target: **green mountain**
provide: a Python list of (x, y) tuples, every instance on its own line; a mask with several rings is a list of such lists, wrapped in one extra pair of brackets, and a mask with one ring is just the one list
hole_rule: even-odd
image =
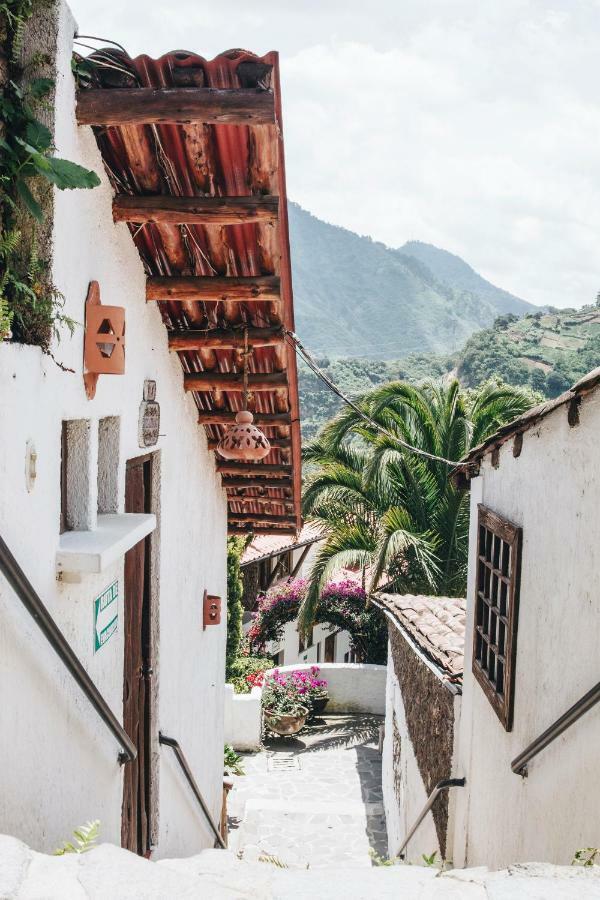
[(417, 241), (406, 242), (399, 251), (422, 262), (439, 281), (451, 286), (456, 290), (473, 294), (486, 301), (498, 314), (507, 313), (522, 315), (532, 310), (531, 304), (495, 286), (481, 276), (459, 257), (435, 246)]
[(397, 359), (412, 353), (447, 353), (460, 348), (471, 334), (492, 324), (499, 313), (534, 309), (531, 305), (491, 285), (460, 259), (428, 245), (414, 242), (396, 250), (345, 229), (325, 223), (291, 202), (289, 211), (296, 322), (296, 329), (303, 342), (315, 353), (332, 357), (366, 357), (383, 360)]
[[(451, 355), (412, 354), (398, 361), (387, 361), (363, 359), (321, 359), (320, 363), (329, 378), (348, 396), (360, 394), (378, 384), (397, 379), (416, 382), (429, 378), (438, 378), (451, 373), (457, 376), (464, 387), (473, 388), (493, 377), (514, 385), (529, 388), (542, 397), (551, 398), (561, 393), (592, 369), (600, 365), (600, 307), (587, 306), (580, 309), (553, 309), (527, 314), (520, 318), (510, 313), (497, 317), (492, 327), (473, 334), (459, 351)], [(313, 437), (319, 429), (342, 405), (338, 397), (329, 390), (318, 377), (301, 364), (299, 381), (303, 436), (307, 439)]]
[(527, 315), (519, 319), (510, 315), (499, 317), (492, 329), (487, 329), (473, 335), (453, 360), (458, 377), (466, 387), (475, 387), (493, 374), (512, 384), (529, 386), (548, 397), (557, 396), (585, 374), (600, 364), (600, 307), (586, 306), (581, 309), (554, 309)]

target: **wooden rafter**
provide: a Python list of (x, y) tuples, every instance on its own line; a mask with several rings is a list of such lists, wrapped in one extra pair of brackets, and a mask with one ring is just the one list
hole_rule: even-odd
[[(231, 411), (218, 412), (212, 411), (200, 411), (198, 420), (199, 424), (207, 425), (226, 425), (235, 422), (236, 413)], [(289, 425), (291, 421), (291, 416), (289, 412), (283, 413), (254, 413), (254, 423), (260, 425)]]
[(228, 515), (229, 522), (245, 524), (246, 523), (271, 524), (295, 525), (295, 520), (292, 516), (273, 515), (260, 512), (254, 513), (238, 513), (230, 511)]
[(216, 302), (221, 301), (254, 302), (275, 301), (280, 299), (280, 278), (276, 276), (239, 277), (215, 276), (152, 276), (147, 278), (146, 287), (146, 301), (199, 301)]
[[(207, 391), (224, 390), (232, 392), (242, 392), (244, 388), (243, 374), (230, 372), (226, 373), (211, 371), (206, 371), (199, 373), (185, 373), (184, 378), (184, 387), (186, 391)], [(248, 378), (248, 389), (254, 392), (272, 391), (287, 386), (287, 376), (285, 372), (272, 372), (270, 373), (249, 373)]]
[[(256, 477), (252, 478), (236, 477), (230, 477), (223, 480), (223, 486), (227, 489), (231, 488), (242, 489), (266, 489), (271, 488), (284, 489), (287, 495), (291, 493), (292, 479), (287, 477), (277, 478), (263, 477), (265, 478)], [(274, 500), (279, 498), (273, 498)]]
[(231, 225), (256, 222), (264, 223), (277, 221), (279, 198), (275, 196), (211, 197), (182, 197), (167, 195), (136, 196), (120, 194), (113, 199), (113, 220), (140, 223)]
[(291, 476), (292, 472), (292, 466), (283, 464), (265, 464), (261, 462), (245, 462), (218, 460), (216, 464), (218, 471), (223, 474), (247, 475), (252, 476), (264, 474), (274, 475)]
[[(245, 340), (243, 330), (225, 329), (218, 328), (206, 331), (198, 330), (191, 330), (183, 332), (171, 332), (169, 336), (169, 349), (180, 351), (199, 349), (243, 349)], [(284, 342), (284, 330), (280, 327), (272, 327), (268, 328), (248, 328), (248, 343), (250, 347), (276, 346)]]
[(246, 526), (240, 526), (233, 524), (228, 524), (228, 534), (236, 534), (245, 535), (249, 534), (294, 535), (298, 534), (299, 528), (295, 527), (285, 527), (272, 525), (259, 527), (250, 525)]
[(228, 495), (231, 502), (238, 502), (244, 505), (255, 503), (260, 506), (269, 506), (276, 505), (293, 508), (293, 504), (291, 500), (279, 497), (265, 496), (244, 496)]
[(143, 87), (120, 89), (89, 89), (79, 91), (77, 97), (76, 118), (79, 125), (121, 126), (151, 124), (185, 124), (189, 123), (251, 125), (273, 124), (275, 120), (274, 98), (272, 92), (253, 89), (221, 89), (197, 87), (177, 88), (156, 88)]

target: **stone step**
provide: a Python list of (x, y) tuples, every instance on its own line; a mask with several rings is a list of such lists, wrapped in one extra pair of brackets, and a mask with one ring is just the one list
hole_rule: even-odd
[(305, 900), (308, 896), (326, 900), (489, 900), (598, 900), (600, 896), (600, 867), (576, 868), (534, 863), (515, 865), (499, 872), (490, 872), (486, 869), (454, 870), (441, 874), (431, 867), (399, 866), (352, 869), (345, 865), (318, 869), (283, 869), (270, 863), (240, 860), (229, 851), (205, 851), (188, 859), (167, 859), (154, 863), (112, 845), (103, 844), (81, 855), (49, 856), (35, 852), (13, 837), (0, 835), (0, 899), (5, 900), (143, 900)]

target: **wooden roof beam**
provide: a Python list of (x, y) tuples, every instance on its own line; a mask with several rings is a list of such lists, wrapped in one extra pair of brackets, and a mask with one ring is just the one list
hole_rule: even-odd
[[(287, 497), (291, 497), (292, 479), (288, 477), (276, 478), (256, 478), (230, 477), (223, 479), (222, 484), (226, 489), (235, 488), (236, 490), (253, 489), (282, 489)], [(273, 497), (274, 501), (278, 499), (281, 500), (286, 498), (277, 498)], [(268, 496), (264, 494), (261, 496)]]
[[(236, 412), (230, 411), (215, 412), (215, 411), (199, 411), (198, 423), (204, 425), (227, 425), (235, 422)], [(264, 413), (254, 412), (254, 423), (260, 425), (289, 425), (291, 421), (291, 416), (289, 412), (277, 413)]]
[(295, 525), (295, 520), (292, 516), (271, 515), (264, 513), (237, 513), (229, 511), (228, 516), (228, 521), (240, 524), (250, 523), (263, 524), (272, 524)]
[(291, 476), (293, 466), (284, 464), (265, 464), (261, 462), (244, 462), (219, 460), (216, 464), (218, 472), (222, 474), (243, 475), (247, 475), (251, 476), (263, 474), (275, 475), (280, 474), (283, 476)]
[(113, 200), (113, 220), (140, 223), (195, 224), (224, 226), (258, 222), (263, 223), (276, 222), (278, 218), (279, 197), (274, 196), (208, 197), (182, 197), (167, 195), (142, 196), (119, 194)]
[(297, 535), (301, 527), (284, 527), (275, 525), (258, 527), (249, 525), (245, 526), (242, 525), (228, 524), (228, 534), (239, 535), (255, 534), (259, 535), (263, 534), (278, 535)]
[[(195, 330), (191, 330), (179, 332), (170, 332), (169, 337), (169, 349), (177, 351), (182, 351), (198, 349), (240, 349), (244, 347), (244, 331), (240, 329), (230, 329)], [(248, 343), (250, 347), (276, 346), (283, 343), (285, 338), (284, 332), (281, 327), (272, 327), (270, 328), (248, 328)]]
[(120, 89), (97, 88), (78, 91), (77, 98), (76, 117), (79, 125), (113, 126), (156, 124), (184, 124), (191, 123), (247, 125), (275, 124), (274, 96), (271, 91), (251, 89), (221, 89), (200, 87), (158, 88), (141, 87)]
[(254, 503), (259, 506), (273, 507), (274, 506), (282, 506), (288, 511), (293, 511), (293, 502), (288, 499), (278, 497), (250, 496), (242, 496), (228, 495), (229, 502), (235, 502), (244, 505)]
[[(189, 391), (209, 391), (224, 390), (232, 392), (240, 392), (244, 391), (243, 373), (224, 373), (212, 371), (198, 372), (184, 374), (184, 390)], [(254, 392), (260, 392), (271, 391), (286, 387), (288, 382), (286, 372), (274, 372), (270, 373), (248, 373), (248, 389)]]
[(146, 282), (146, 301), (200, 301), (217, 302), (221, 301), (256, 302), (275, 301), (281, 298), (279, 277), (275, 276), (240, 277), (214, 276), (150, 276)]

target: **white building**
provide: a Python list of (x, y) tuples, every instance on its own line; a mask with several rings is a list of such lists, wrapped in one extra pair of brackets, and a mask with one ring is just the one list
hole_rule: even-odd
[[(80, 324), (52, 348), (63, 369), (37, 347), (0, 343), (0, 440), (2, 571), (8, 575), (12, 556), (49, 614), (45, 635), (21, 601), (29, 589), (13, 565), (12, 586), (0, 577), (0, 830), (50, 852), (81, 823), (100, 818), (102, 839), (157, 856), (190, 855), (216, 841), (170, 746), (159, 742), (159, 732), (179, 742), (214, 821), (219, 822), (222, 801), (224, 664), (226, 631), (226, 535), (228, 530), (295, 528), (299, 522), (299, 438), (294, 358), (283, 347), (282, 327), (293, 328), (276, 54), (260, 59), (240, 50), (209, 63), (191, 54), (174, 53), (158, 62), (134, 60), (114, 50), (114, 68), (97, 62), (96, 82), (80, 101), (76, 122), (76, 89), (70, 66), (76, 26), (66, 6), (57, 6), (54, 20), (46, 9), (45, 53), (56, 53), (56, 92), (51, 123), (57, 154), (99, 173), (100, 188), (53, 193), (51, 279), (65, 299), (64, 313)], [(235, 467), (216, 463), (212, 449), (239, 407), (240, 358), (246, 324), (254, 374), (280, 372), (277, 389), (251, 398), (274, 442), (265, 473), (285, 467), (286, 477), (272, 489), (257, 463), (246, 483)], [(220, 87), (259, 99), (265, 124), (253, 126), (252, 160), (248, 125), (220, 126), (219, 111), (204, 109), (203, 86), (218, 77)], [(176, 97), (158, 125), (135, 103), (160, 69), (159, 85), (186, 86), (192, 124), (179, 125)], [(192, 275), (184, 298), (148, 303), (151, 275)], [(194, 196), (191, 225), (160, 224), (170, 190)], [(74, 652), (99, 695), (95, 709), (63, 663)], [(151, 194), (153, 225), (142, 209), (128, 216), (112, 198), (115, 185), (139, 205)], [(93, 360), (120, 356), (125, 342), (124, 374), (94, 374)], [(119, 119), (109, 114), (111, 87), (128, 87)], [(258, 273), (248, 262), (264, 229), (269, 231)], [(70, 646), (59, 654), (47, 635), (56, 625)], [(268, 301), (243, 303), (243, 291), (270, 289)], [(201, 276), (222, 276), (212, 300)], [(133, 744), (138, 757), (121, 765), (118, 753)], [(85, 298), (99, 296), (106, 313), (91, 309)], [(249, 91), (258, 74), (271, 89)], [(228, 278), (242, 294), (230, 303)], [(263, 520), (265, 498), (271, 503), (272, 515)], [(202, 152), (202, 171), (193, 169)]]
[[(241, 563), (244, 585), (244, 633), (248, 632), (252, 622), (252, 613), (256, 608), (258, 597), (272, 587), (288, 579), (306, 578), (310, 572), (321, 536), (313, 525), (306, 524), (297, 536), (282, 538), (275, 536), (255, 536), (244, 552)], [(356, 655), (351, 646), (350, 634), (346, 631), (333, 629), (326, 624), (315, 624), (306, 643), (300, 638), (297, 620), (285, 624), (282, 639), (278, 642), (271, 642), (267, 649), (277, 666), (305, 663), (356, 663)]]
[[(458, 867), (486, 865), (493, 869), (528, 859), (568, 865), (578, 849), (596, 845), (600, 827), (600, 780), (596, 753), (600, 738), (600, 686), (598, 682), (600, 534), (599, 528), (600, 480), (596, 477), (600, 418), (600, 369), (595, 370), (564, 394), (533, 409), (498, 432), (467, 456), (452, 476), (471, 486), (471, 519), (462, 694), (451, 728), (448, 721), (442, 728), (446, 741), (446, 777), (465, 780), (465, 785), (452, 787), (446, 797), (445, 855)], [(400, 739), (401, 751), (391, 762), (399, 787), (409, 791), (410, 815), (397, 826), (402, 810), (392, 817), (390, 831), (407, 832), (418, 816), (411, 816), (431, 788), (411, 763), (414, 741), (408, 750)], [(434, 694), (421, 699), (418, 743), (422, 757), (429, 746), (440, 751), (440, 723)], [(414, 714), (414, 684), (399, 705), (393, 674), (388, 677), (388, 715), (386, 721), (388, 756), (395, 742), (392, 714), (400, 705), (402, 713)], [(407, 858), (432, 850), (434, 817), (430, 812), (409, 843)], [(389, 776), (386, 807), (392, 802)]]
[[(457, 598), (378, 594), (372, 601), (384, 612), (388, 620), (389, 641), (386, 692), (386, 714), (382, 766), (382, 788), (390, 859), (399, 856), (403, 843), (437, 785), (452, 777), (456, 733), (460, 719), (465, 619), (465, 601)], [(421, 862), (423, 855), (437, 854), (438, 859), (445, 859), (452, 839), (448, 791), (444, 790), (401, 855), (412, 862)]]

